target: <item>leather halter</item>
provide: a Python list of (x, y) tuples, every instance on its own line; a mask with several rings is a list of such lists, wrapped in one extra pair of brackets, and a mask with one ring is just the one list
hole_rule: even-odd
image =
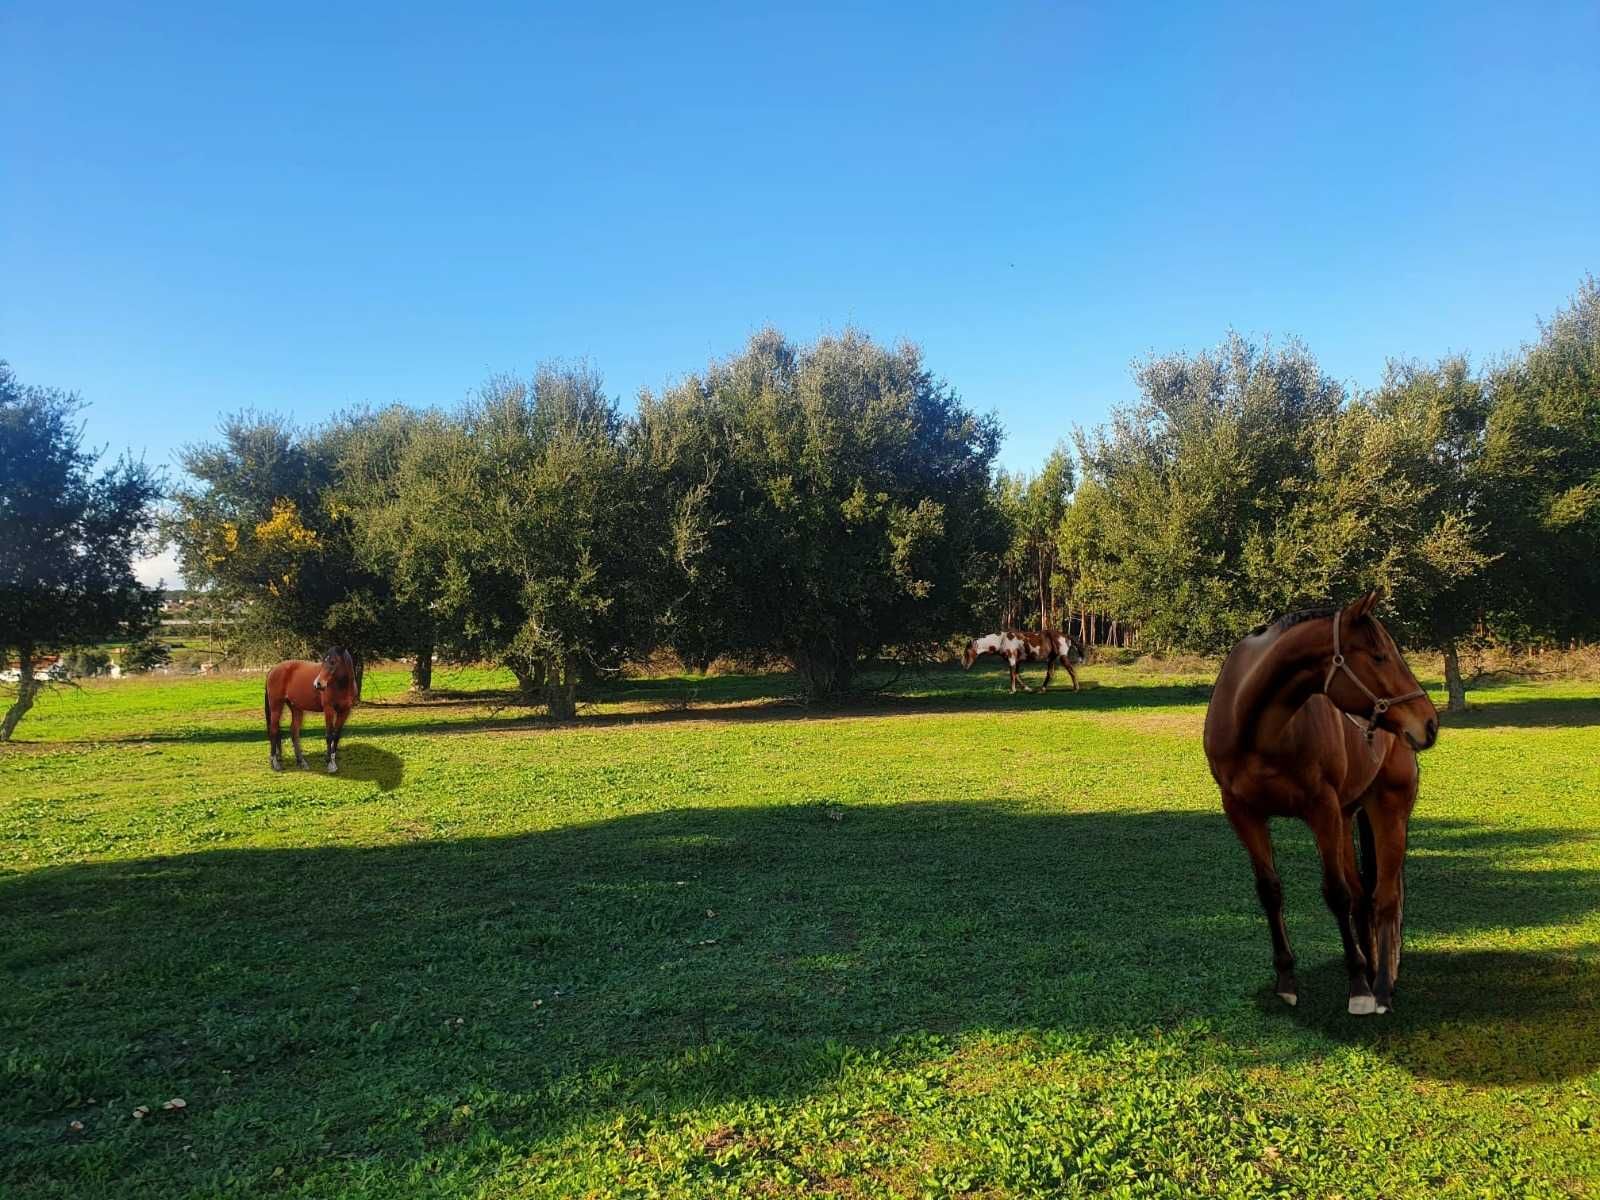
[[(1341, 650), (1340, 633), (1343, 611), (1336, 611), (1333, 615), (1333, 654), (1325, 679), (1322, 691), (1326, 695), (1336, 672), (1342, 670), (1350, 679), (1373, 703), (1372, 713), (1367, 719), (1363, 730), (1366, 740), (1370, 743), (1382, 717), (1390, 707), (1426, 696), (1426, 692), (1420, 687), (1407, 694), (1391, 697), (1380, 697), (1364, 684), (1348, 664)], [(1362, 719), (1347, 711), (1346, 716), (1359, 725)]]

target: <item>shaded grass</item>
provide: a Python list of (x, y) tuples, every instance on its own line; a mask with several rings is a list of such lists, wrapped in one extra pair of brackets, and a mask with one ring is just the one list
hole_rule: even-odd
[(397, 674), (377, 674), (347, 733), (343, 776), (266, 772), (255, 680), (118, 682), (42, 710), (32, 745), (0, 755), (0, 903), (4, 905), (0, 1181), (33, 1194), (529, 1195), (1010, 1194), (1266, 1195), (1593, 1194), (1600, 1166), (1600, 780), (1592, 728), (1520, 717), (1593, 705), (1580, 687), (1548, 684), (1502, 689), (1428, 755), (1408, 874), (1407, 955), (1393, 1020), (1351, 1021), (1309, 837), (1287, 825), (1277, 834), (1306, 988), (1295, 1011), (1270, 1000), (1265, 929), (1192, 732), (1205, 703), (1203, 683), (1091, 666), (1085, 692), (1007, 697), (994, 673), (930, 672), (904, 698), (816, 713), (783, 703), (784, 679), (723, 677), (680, 712), (673, 679), (616, 687), (576, 727), (550, 727), (503, 710), (495, 677), (454, 678), (465, 695), (412, 705)]

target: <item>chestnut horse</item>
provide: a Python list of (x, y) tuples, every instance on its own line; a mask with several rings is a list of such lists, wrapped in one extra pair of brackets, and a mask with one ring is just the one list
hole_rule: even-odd
[(1042, 689), (1047, 691), (1057, 662), (1064, 666), (1072, 680), (1074, 692), (1080, 688), (1073, 661), (1083, 662), (1082, 645), (1066, 634), (1051, 630), (1036, 632), (1004, 631), (969, 640), (963, 650), (962, 661), (964, 668), (970, 669), (979, 656), (990, 653), (999, 654), (1007, 660), (1010, 671), (1011, 693), (1015, 693), (1020, 685), (1023, 691), (1033, 690), (1019, 677), (1018, 668), (1020, 663), (1031, 661), (1045, 661), (1046, 675)]
[(325, 722), (327, 773), (337, 773), (337, 755), (343, 727), (356, 699), (355, 668), (353, 658), (347, 650), (335, 648), (326, 653), (320, 663), (294, 660), (282, 662), (269, 671), (266, 682), (265, 709), (272, 770), (283, 770), (281, 750), (281, 712), (285, 703), (291, 708), (291, 737), (297, 765), (304, 770), (309, 766), (302, 752), (300, 738), (303, 716), (306, 711), (323, 713)]
[[(1205, 718), (1204, 747), (1228, 819), (1250, 857), (1272, 942), (1278, 996), (1292, 1006), (1298, 999), (1295, 962), (1282, 917), (1283, 898), (1268, 827), (1269, 817), (1296, 817), (1311, 827), (1323, 865), (1322, 892), (1339, 925), (1349, 983), (1348, 1012), (1359, 1016), (1390, 1010), (1400, 961), (1404, 895), (1403, 870), (1409, 821), (1419, 787), (1417, 753), (1435, 745), (1439, 715), (1373, 610), (1382, 594), (1375, 591), (1345, 607), (1292, 613), (1255, 630), (1235, 646), (1223, 664)], [(1361, 843), (1359, 869), (1352, 842), (1353, 825)]]

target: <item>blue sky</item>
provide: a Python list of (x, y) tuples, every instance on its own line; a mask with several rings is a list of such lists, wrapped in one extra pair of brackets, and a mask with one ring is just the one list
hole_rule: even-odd
[(220, 413), (255, 406), (313, 421), (351, 403), (453, 404), (491, 372), (528, 369), (546, 358), (588, 358), (624, 402), (736, 348), (765, 323), (804, 340), (852, 324), (886, 340), (910, 338), (973, 405), (1002, 415), (1007, 466), (1034, 467), (1057, 439), (1133, 396), (1128, 363), (1149, 351), (1210, 346), (1228, 330), (1301, 336), (1336, 377), (1370, 385), (1390, 355), (1495, 357), (1527, 340), (1600, 259), (1600, 6), (977, 5), (837, 6), (434, 6), (13, 4), (0, 17), (0, 351), (24, 380), (77, 389), (89, 403), (89, 438), (167, 464), (178, 445), (209, 436)]

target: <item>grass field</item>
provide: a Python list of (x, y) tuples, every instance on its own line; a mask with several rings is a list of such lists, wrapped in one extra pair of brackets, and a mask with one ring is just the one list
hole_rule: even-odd
[(407, 704), (400, 671), (375, 672), (346, 733), (343, 775), (268, 772), (259, 678), (106, 682), (42, 700), (0, 762), (0, 1195), (355, 1196), (1600, 1196), (1600, 705), (1594, 684), (1510, 684), (1482, 690), (1426, 757), (1408, 875), (1407, 948), (1395, 1014), (1351, 1019), (1308, 834), (1283, 824), (1276, 831), (1304, 990), (1292, 1011), (1270, 996), (1269, 948), (1244, 858), (1222, 818), (1198, 743), (1206, 682), (1091, 664), (1085, 692), (1008, 697), (1002, 672), (934, 672), (895, 702), (825, 713), (774, 702), (783, 678), (629, 683), (572, 727), (549, 729), (501, 706), (497, 676), (441, 671), (436, 700)]

